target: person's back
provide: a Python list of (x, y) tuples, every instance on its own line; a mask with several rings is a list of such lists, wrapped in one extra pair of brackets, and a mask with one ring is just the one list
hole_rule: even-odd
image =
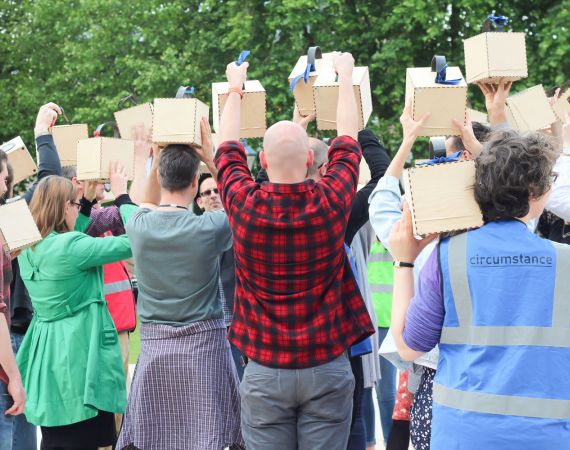
[(219, 138), (224, 143), (219, 146), (215, 160), (219, 171), (218, 184), (233, 232), (236, 268), (236, 291), (234, 316), (230, 330), (230, 340), (249, 359), (240, 388), (242, 399), (242, 428), (247, 447), (259, 450), (275, 448), (277, 441), (284, 448), (346, 450), (351, 419), (354, 379), (346, 353), (350, 346), (373, 333), (374, 329), (350, 267), (344, 247), (344, 238), (351, 207), (356, 191), (361, 150), (357, 141), (358, 119), (352, 81), (353, 58), (346, 54), (338, 57), (335, 64), (340, 80), (337, 116), (338, 138), (331, 144), (326, 173), (321, 181), (305, 180), (314, 158), (305, 130), (295, 123), (284, 121), (274, 124), (265, 134), (260, 160), (270, 180), (259, 185), (254, 182), (249, 171), (243, 146), (239, 143), (240, 99), (247, 63), (241, 66), (229, 64), (227, 72), (230, 89), (220, 123)]
[(215, 175), (217, 171), (212, 163), (213, 151), (206, 118), (202, 118), (202, 148), (198, 151), (185, 144), (170, 144), (164, 150), (154, 149), (154, 159), (141, 207), (126, 225), (126, 231), (132, 246), (139, 291), (137, 308), (141, 321), (141, 350), (117, 448), (184, 448), (190, 450), (218, 450), (226, 447), (241, 448), (243, 441), (240, 429), (238, 380), (226, 334), (219, 293), (219, 257), (231, 247), (231, 232), (226, 214), (222, 211), (197, 216), (188, 210), (197, 192), (200, 158)]
[[(570, 382), (567, 375), (570, 365), (570, 286), (564, 276), (570, 264), (570, 248), (541, 239), (530, 232), (525, 224), (542, 213), (555, 176), (552, 170), (557, 154), (550, 143), (540, 134), (519, 135), (510, 131), (493, 136), (476, 160), (474, 194), (486, 223), (480, 228), (443, 240), (424, 266), (418, 282), (418, 289), (405, 316), (393, 313), (392, 322), (398, 325), (394, 332), (400, 355), (410, 361), (439, 343), (440, 353), (433, 391), (433, 410), (431, 447), (440, 449), (530, 449), (563, 448), (567, 445), (570, 420)], [(389, 241), (396, 261), (412, 261), (420, 248), (412, 236), (411, 216), (408, 209), (401, 224), (396, 226)], [(403, 312), (402, 302), (410, 291), (411, 279), (405, 285), (403, 273), (395, 278), (394, 311)]]
[(208, 213), (198, 216), (191, 212), (177, 212), (154, 211), (143, 208), (136, 212), (127, 225), (127, 232), (132, 244), (133, 255), (137, 263), (135, 268), (139, 285), (138, 313), (142, 322), (181, 324), (211, 319), (218, 319), (222, 317), (222, 311), (218, 296), (219, 256), (231, 246), (231, 235), (226, 215), (223, 211)]
[[(570, 247), (553, 244), (530, 233), (522, 222), (513, 220), (489, 223), (477, 230), (443, 241), (440, 246), (443, 281), (445, 316), (440, 342), (440, 361), (434, 383), (434, 415), (437, 419), (432, 427), (432, 442), (462, 442), (462, 436), (449, 432), (454, 428), (469, 435), (471, 448), (495, 448), (501, 442), (501, 448), (557, 448), (566, 435), (570, 413), (570, 383), (567, 374), (570, 363), (570, 351), (566, 346), (570, 336), (569, 313), (570, 286), (561, 272), (570, 265)], [(510, 415), (509, 420), (498, 420), (496, 414)], [(456, 407), (468, 410), (457, 415)], [(483, 423), (486, 433), (479, 433)]]

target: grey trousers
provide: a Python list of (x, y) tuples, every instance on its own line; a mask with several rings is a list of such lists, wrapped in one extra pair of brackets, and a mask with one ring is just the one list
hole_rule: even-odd
[(240, 385), (242, 433), (248, 450), (346, 450), (351, 422), (353, 394), (355, 383), (348, 358), (343, 355), (332, 361), (317, 367), (302, 369), (279, 369), (267, 367), (250, 360), (246, 367), (243, 379)]

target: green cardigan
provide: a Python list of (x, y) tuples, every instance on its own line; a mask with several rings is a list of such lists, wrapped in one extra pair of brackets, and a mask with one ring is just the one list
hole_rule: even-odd
[[(126, 403), (125, 376), (118, 336), (104, 300), (102, 265), (130, 258), (132, 254), (127, 236), (95, 238), (76, 231), (58, 234), (53, 232), (47, 236), (33, 249), (26, 249), (18, 258), (21, 276), (30, 295), (35, 313), (17, 356), (17, 360), (27, 395), (25, 415), (30, 423), (42, 426), (56, 426), (67, 425), (95, 417), (99, 410), (120, 413), (125, 411)], [(124, 223), (137, 208), (133, 205), (122, 205), (121, 212)], [(83, 229), (88, 221), (79, 219), (75, 229)]]

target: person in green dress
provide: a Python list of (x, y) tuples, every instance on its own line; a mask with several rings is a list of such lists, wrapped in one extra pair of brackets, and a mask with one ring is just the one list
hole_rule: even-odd
[[(43, 240), (31, 248), (25, 250), (18, 258), (22, 278), (29, 292), (35, 313), (17, 357), (28, 399), (25, 412), (29, 422), (42, 427), (42, 449), (94, 449), (115, 444), (116, 438), (113, 413), (124, 413), (127, 400), (124, 381), (125, 377), (117, 334), (104, 300), (102, 265), (132, 257), (128, 236), (93, 238), (77, 230), (85, 226), (78, 219), (79, 211), (91, 203), (83, 201), (71, 181), (59, 176), (49, 176), (38, 184), (30, 208)], [(120, 210), (125, 223), (137, 206), (125, 203)], [(126, 177), (126, 171), (120, 163), (114, 163), (113, 177)]]

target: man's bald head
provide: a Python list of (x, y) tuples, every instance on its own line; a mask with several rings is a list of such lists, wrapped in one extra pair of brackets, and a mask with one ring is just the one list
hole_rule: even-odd
[(308, 169), (313, 164), (313, 153), (309, 145), (309, 140), (306, 132), (301, 126), (290, 121), (281, 121), (270, 127), (265, 133), (263, 145), (263, 150), (260, 155), (262, 167), (266, 168), (269, 179), (273, 182), (286, 183), (296, 183), (304, 180)]

